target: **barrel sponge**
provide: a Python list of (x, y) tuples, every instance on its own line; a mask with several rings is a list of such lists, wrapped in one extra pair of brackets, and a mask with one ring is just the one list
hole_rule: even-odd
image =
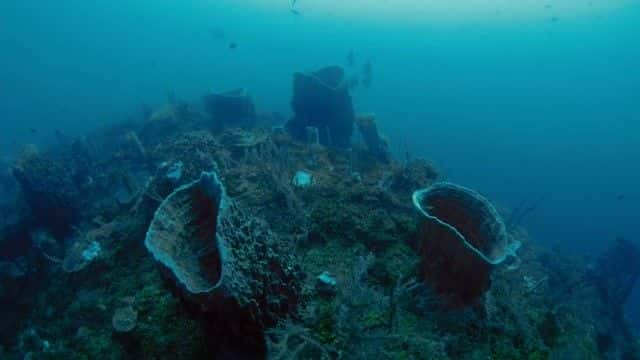
[(256, 329), (268, 324), (274, 324), (282, 317), (295, 311), (300, 293), (301, 273), (295, 257), (269, 228), (265, 222), (227, 196), (223, 184), (214, 171), (202, 173), (199, 179), (176, 189), (160, 204), (148, 229), (145, 241), (146, 248), (161, 265), (165, 273), (181, 292), (184, 299), (198, 306), (201, 310), (236, 318), (248, 316), (255, 320)]
[(329, 146), (348, 147), (352, 136), (355, 117), (352, 100), (345, 77), (344, 71), (340, 66), (326, 66), (314, 72), (299, 72), (294, 74), (292, 108), (295, 116), (286, 124), (286, 128), (292, 137), (300, 141), (306, 141), (306, 127), (316, 127), (319, 131), (321, 144)]
[(449, 305), (456, 306), (468, 305), (476, 301), (489, 287), (491, 271), (493, 267), (502, 263), (518, 249), (520, 242), (512, 241), (500, 216), (491, 203), (480, 194), (470, 189), (447, 182), (442, 182), (414, 192), (412, 199), (421, 219), (417, 236), (416, 243), (423, 260), (423, 274), (426, 280), (432, 284), (437, 292), (444, 296)]
[(157, 261), (161, 263), (175, 278), (180, 286), (190, 293), (197, 294), (204, 294), (212, 292), (221, 283), (225, 250), (219, 239), (219, 220), (225, 211), (225, 191), (215, 172), (203, 172), (200, 179), (178, 188), (163, 201), (157, 210), (147, 232), (145, 240), (145, 246)]

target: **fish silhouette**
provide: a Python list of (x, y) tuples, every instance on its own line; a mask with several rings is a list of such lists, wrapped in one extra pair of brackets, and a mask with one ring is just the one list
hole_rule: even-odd
[(349, 67), (353, 67), (355, 64), (355, 60), (354, 53), (353, 49), (351, 49), (348, 54), (347, 57), (347, 63)]
[(361, 82), (362, 84), (365, 88), (369, 88), (371, 86), (372, 80), (372, 64), (370, 60), (366, 60), (368, 61), (363, 65), (362, 72), (362, 78)]

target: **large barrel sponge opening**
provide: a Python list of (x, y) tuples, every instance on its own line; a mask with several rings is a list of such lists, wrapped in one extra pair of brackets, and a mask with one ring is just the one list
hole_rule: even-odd
[(494, 206), (480, 194), (470, 189), (449, 183), (444, 182), (435, 184), (429, 188), (413, 192), (413, 203), (422, 218), (417, 238), (417, 244), (423, 259), (423, 270), (425, 278), (435, 287), (436, 291), (445, 296), (451, 306), (466, 305), (473, 302), (489, 288), (492, 267), (502, 263), (517, 250), (519, 243), (511, 240), (504, 224)]
[(145, 245), (157, 261), (164, 265), (187, 291), (194, 294), (210, 293), (220, 282), (222, 277), (224, 252), (217, 238), (217, 229), (219, 216), (224, 209), (224, 188), (214, 172), (204, 172), (199, 180), (180, 187), (164, 200), (158, 209), (150, 226), (145, 241)]

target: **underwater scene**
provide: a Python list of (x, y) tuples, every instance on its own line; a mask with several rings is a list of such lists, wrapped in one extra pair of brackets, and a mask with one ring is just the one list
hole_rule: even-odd
[(640, 2), (633, 0), (113, 0), (18, 1), (0, 1), (0, 359), (92, 359), (471, 359), (640, 359)]

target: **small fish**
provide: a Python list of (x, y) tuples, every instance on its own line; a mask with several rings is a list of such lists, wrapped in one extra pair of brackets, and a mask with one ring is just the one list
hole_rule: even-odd
[(168, 89), (166, 92), (166, 96), (168, 104), (176, 104), (177, 102), (176, 93), (175, 95), (175, 90), (171, 89)]
[(349, 67), (353, 67), (355, 64), (355, 60), (354, 53), (353, 49), (351, 49), (348, 54), (347, 57), (347, 63)]
[(355, 75), (349, 79), (347, 83), (348, 85), (349, 90), (354, 90), (359, 86), (360, 82), (357, 75)]
[(152, 107), (145, 103), (141, 103), (140, 107), (140, 111), (142, 119), (145, 120), (149, 119), (151, 116), (153, 112)]
[(234, 50), (237, 49), (238, 46), (237, 43), (233, 42), (231, 42), (228, 47), (229, 47), (230, 50)]
[(617, 200), (620, 201), (625, 199), (625, 195), (624, 194), (620, 194), (617, 196)]
[(549, 20), (554, 23), (555, 23), (559, 21), (558, 17), (553, 17)]
[(292, 14), (296, 15), (300, 15), (300, 13), (296, 8), (295, 10), (296, 3), (297, 5), (297, 0), (291, 0), (289, 9)]
[(29, 128), (30, 133), (35, 134), (39, 133), (38, 132), (38, 130), (34, 128)]
[(213, 28), (215, 29), (211, 30), (210, 35), (214, 40), (221, 40), (225, 38), (226, 36), (225, 32), (222, 30), (218, 28)]
[(371, 86), (372, 80), (372, 64), (370, 60), (366, 60), (368, 61), (363, 65), (362, 72), (362, 84), (365, 88), (369, 88)]
[(545, 7), (547, 9), (551, 9), (552, 7), (552, 5), (550, 4), (546, 4)]

